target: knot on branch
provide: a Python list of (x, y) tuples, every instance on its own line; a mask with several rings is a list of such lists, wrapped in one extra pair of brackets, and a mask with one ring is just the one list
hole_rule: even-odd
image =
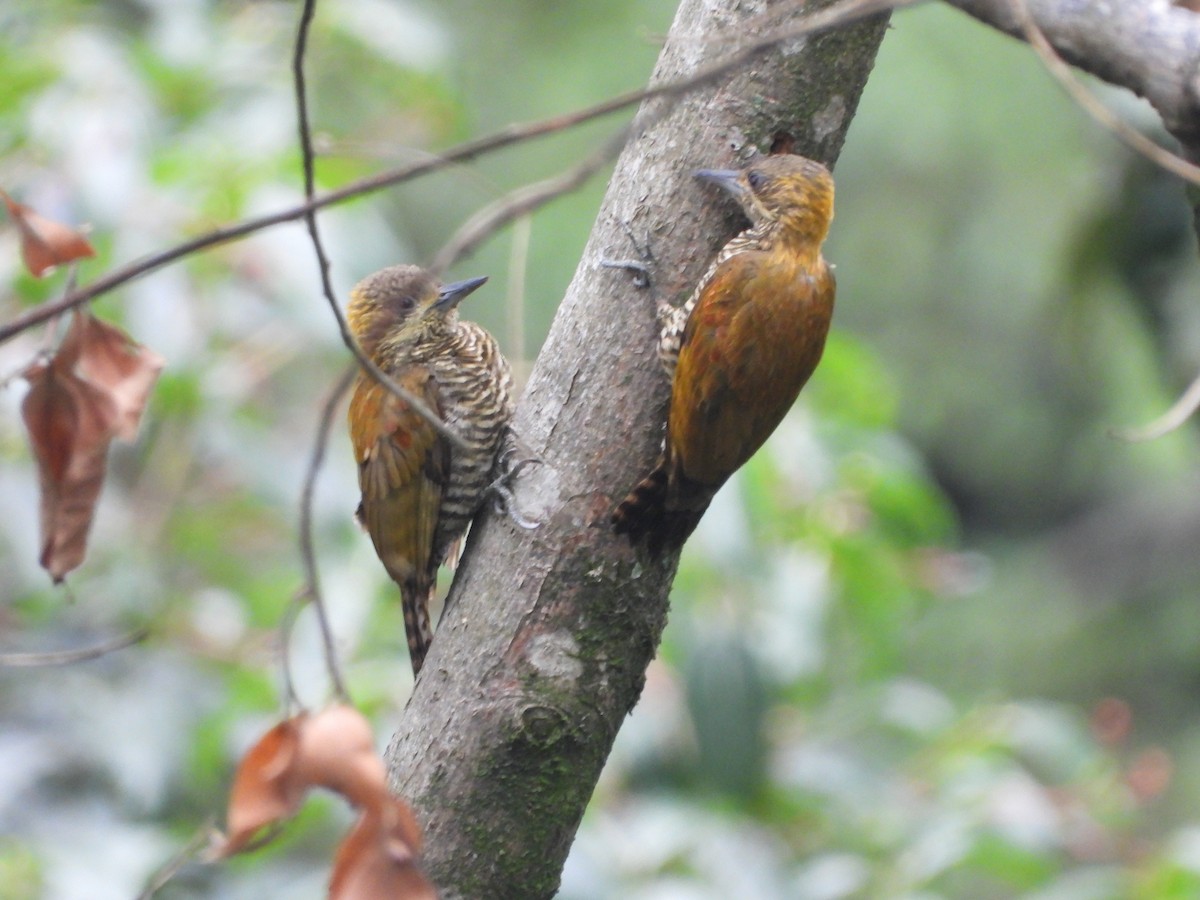
[(562, 710), (549, 706), (529, 706), (521, 711), (519, 728), (516, 738), (523, 743), (535, 749), (546, 750), (558, 745), (564, 738), (573, 737), (573, 725), (567, 714)]

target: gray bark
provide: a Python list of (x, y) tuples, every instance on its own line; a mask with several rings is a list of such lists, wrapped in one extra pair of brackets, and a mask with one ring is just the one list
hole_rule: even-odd
[[(624, 148), (586, 249), (517, 409), (514, 426), (527, 451), (542, 462), (524, 469), (515, 486), (519, 508), (542, 523), (529, 532), (491, 513), (478, 520), (428, 658), (387, 756), (396, 790), (414, 805), (426, 830), (425, 866), (445, 897), (549, 897), (555, 892), (570, 844), (622, 721), (636, 702), (667, 618), (667, 597), (678, 558), (652, 560), (612, 534), (608, 517), (615, 504), (652, 463), (662, 437), (667, 385), (655, 358), (655, 297), (684, 298), (717, 249), (743, 225), (733, 208), (692, 182), (694, 168), (736, 165), (779, 140), (792, 141), (796, 152), (834, 163), (886, 27), (880, 16), (852, 27), (786, 44), (690, 94)], [(734, 49), (711, 40), (716, 34), (761, 38), (757, 13), (787, 7), (791, 0), (683, 0), (653, 77), (659, 83), (685, 77)], [(626, 272), (602, 267), (600, 260), (635, 256), (629, 234), (651, 246), (654, 289), (638, 289)]]
[[(612, 506), (650, 465), (660, 443), (667, 386), (654, 359), (656, 298), (683, 299), (715, 251), (740, 225), (736, 212), (693, 185), (689, 172), (698, 167), (736, 165), (781, 137), (794, 142), (795, 151), (832, 163), (836, 159), (886, 24), (878, 18), (846, 29), (782, 46), (690, 94), (628, 145), (619, 161), (591, 237), (517, 411), (515, 426), (525, 447), (543, 463), (524, 470), (515, 492), (521, 509), (542, 521), (532, 532), (489, 514), (477, 526), (425, 668), (388, 755), (396, 789), (416, 806), (427, 833), (426, 867), (446, 897), (543, 897), (553, 895), (575, 830), (622, 721), (635, 702), (666, 622), (668, 593), (678, 559), (650, 560), (613, 536), (607, 522)], [(1026, 0), (1036, 20), (1058, 52), (1076, 66), (1148, 99), (1192, 159), (1200, 158), (1200, 16), (1162, 0)], [(784, 0), (683, 0), (653, 79), (660, 83), (686, 77), (733, 49), (710, 41), (717, 33), (759, 39), (757, 13), (788, 7)], [(599, 266), (602, 259), (635, 256), (630, 234), (653, 251), (654, 290), (638, 290), (625, 273)], [(995, 28), (1020, 35), (1011, 0), (946, 0)]]

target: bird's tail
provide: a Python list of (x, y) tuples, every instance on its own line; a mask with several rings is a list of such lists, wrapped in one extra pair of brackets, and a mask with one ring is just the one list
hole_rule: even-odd
[(667, 461), (664, 456), (646, 477), (638, 483), (612, 513), (611, 520), (616, 534), (627, 534), (631, 543), (636, 544), (644, 540), (653, 554), (658, 555), (666, 548), (680, 548), (694, 530), (703, 514), (712, 495), (710, 491), (698, 490), (672, 491)]
[(434, 585), (421, 583), (414, 578), (400, 584), (403, 617), (414, 678), (419, 674), (433, 638), (433, 633), (429, 613), (429, 601), (434, 589)]

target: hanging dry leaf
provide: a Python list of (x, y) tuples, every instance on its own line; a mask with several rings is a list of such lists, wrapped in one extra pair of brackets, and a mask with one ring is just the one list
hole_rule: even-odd
[(299, 775), (308, 785), (321, 786), (341, 794), (354, 805), (366, 809), (375, 808), (392, 799), (386, 784), (386, 770), (375, 750), (372, 728), (365, 717), (350, 705), (334, 705), (308, 717), (303, 728), (301, 751), (295, 763)]
[(394, 798), (383, 809), (364, 812), (338, 849), (330, 881), (329, 900), (436, 900), (437, 893), (417, 864), (417, 846), (411, 841), (417, 833), (415, 820), (406, 803)]
[(151, 390), (166, 363), (162, 357), (134, 341), (122, 330), (94, 317), (89, 312), (77, 310), (58, 354), (74, 353), (77, 359), (75, 372), (96, 387), (106, 392), (114, 402), (117, 412), (116, 437), (128, 441), (134, 440)]
[(59, 265), (95, 256), (95, 250), (80, 232), (58, 222), (45, 218), (26, 205), (16, 202), (6, 193), (0, 190), (0, 196), (20, 234), (22, 259), (30, 272), (37, 278)]
[(422, 842), (420, 828), (410, 807), (387, 791), (384, 765), (374, 751), (372, 731), (366, 719), (352, 707), (338, 704), (315, 714), (302, 713), (275, 726), (250, 749), (240, 763), (230, 796), (226, 838), (211, 852), (215, 858), (227, 857), (248, 848), (257, 833), (294, 815), (309, 787), (324, 787), (339, 792), (364, 812), (338, 850), (330, 883), (330, 897), (340, 900), (436, 900), (436, 893), (417, 865)]
[(307, 789), (294, 775), (294, 762), (300, 745), (300, 733), (307, 714), (303, 713), (273, 727), (247, 752), (239, 765), (230, 794), (227, 816), (227, 835), (223, 844), (215, 849), (215, 855), (222, 857), (233, 855), (245, 848), (262, 829), (292, 816), (298, 808)]
[(57, 584), (83, 561), (96, 502), (104, 480), (107, 452), (117, 417), (116, 407), (106, 394), (80, 378), (57, 358), (36, 363), (23, 373), (31, 387), (21, 406), (38, 469), (41, 500), (41, 564)]
[[(292, 816), (309, 787), (324, 787), (344, 795), (355, 806), (379, 811), (394, 802), (386, 786), (386, 770), (374, 749), (372, 732), (366, 719), (350, 706), (336, 705), (314, 714), (304, 712), (274, 727), (242, 758), (230, 797), (227, 826), (228, 836), (220, 855), (230, 855), (244, 848), (258, 830)], [(419, 850), (419, 830), (410, 815), (409, 821), (401, 824)], [(396, 813), (389, 811), (380, 815), (393, 818)]]
[(95, 506), (104, 480), (108, 447), (113, 437), (134, 438), (150, 390), (164, 363), (160, 357), (130, 339), (123, 331), (94, 318), (89, 312), (77, 310), (57, 352), (48, 362), (37, 362), (23, 373), (31, 388), (21, 407), (40, 475), (42, 563), (56, 583), (83, 561)]

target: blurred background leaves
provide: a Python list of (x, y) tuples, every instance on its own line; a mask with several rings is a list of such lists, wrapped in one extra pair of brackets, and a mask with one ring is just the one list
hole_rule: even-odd
[[(1120, 444), (1108, 431), (1154, 418), (1200, 369), (1200, 270), (1181, 188), (1118, 145), (1070, 104), (1025, 48), (933, 3), (896, 16), (838, 166), (838, 215), (827, 254), (839, 267), (836, 330), (819, 373), (770, 445), (722, 492), (683, 557), (667, 633), (640, 704), (624, 726), (564, 874), (564, 898), (869, 897), (1184, 898), (1200, 893), (1200, 736), (1195, 695), (1200, 673), (1198, 458), (1194, 427), (1148, 445)], [(127, 898), (217, 806), (237, 753), (277, 714), (275, 626), (300, 577), (294, 538), (299, 486), (322, 400), (345, 362), (301, 227), (292, 224), (190, 259), (99, 301), (102, 312), (169, 359), (137, 445), (115, 450), (89, 559), (65, 597), (37, 569), (36, 483), (17, 412), (24, 386), (9, 382), (0, 403), (0, 649), (57, 649), (133, 623), (151, 622), (155, 637), (133, 651), (64, 670), (0, 670), (0, 898)], [(99, 255), (85, 277), (213, 227), (295, 201), (300, 182), (289, 69), (296, 8), (281, 2), (15, 0), (0, 9), (0, 186), (50, 217), (89, 224)], [(309, 63), (321, 185), (327, 188), (486, 131), (582, 106), (645, 83), (673, 13), (673, 0), (617, 0), (604, 4), (405, 2), (331, 0), (320, 5)], [(618, 123), (601, 122), (437, 174), (323, 214), (339, 291), (383, 264), (428, 260), (463, 218), (505, 190), (562, 169), (596, 146)], [(385, 740), (409, 691), (398, 602), (350, 516), (356, 489), (347, 445), (338, 433), (316, 496), (322, 575), (355, 696)], [(493, 277), (469, 315), (532, 356), (575, 267), (604, 186), (600, 179), (482, 247), (455, 275)], [(278, 845), (221, 869), (188, 868), (163, 896), (321, 896), (331, 847), (349, 815), (333, 801), (307, 811)], [(0, 314), (7, 318), (63, 289), (20, 275), (15, 234), (0, 228)], [(300, 688), (313, 703), (325, 696), (315, 634), (303, 619), (293, 643)], [(0, 375), (19, 370), (42, 344), (39, 333), (0, 346)], [(1105, 101), (1152, 134), (1156, 119), (1134, 99), (1096, 85)]]

